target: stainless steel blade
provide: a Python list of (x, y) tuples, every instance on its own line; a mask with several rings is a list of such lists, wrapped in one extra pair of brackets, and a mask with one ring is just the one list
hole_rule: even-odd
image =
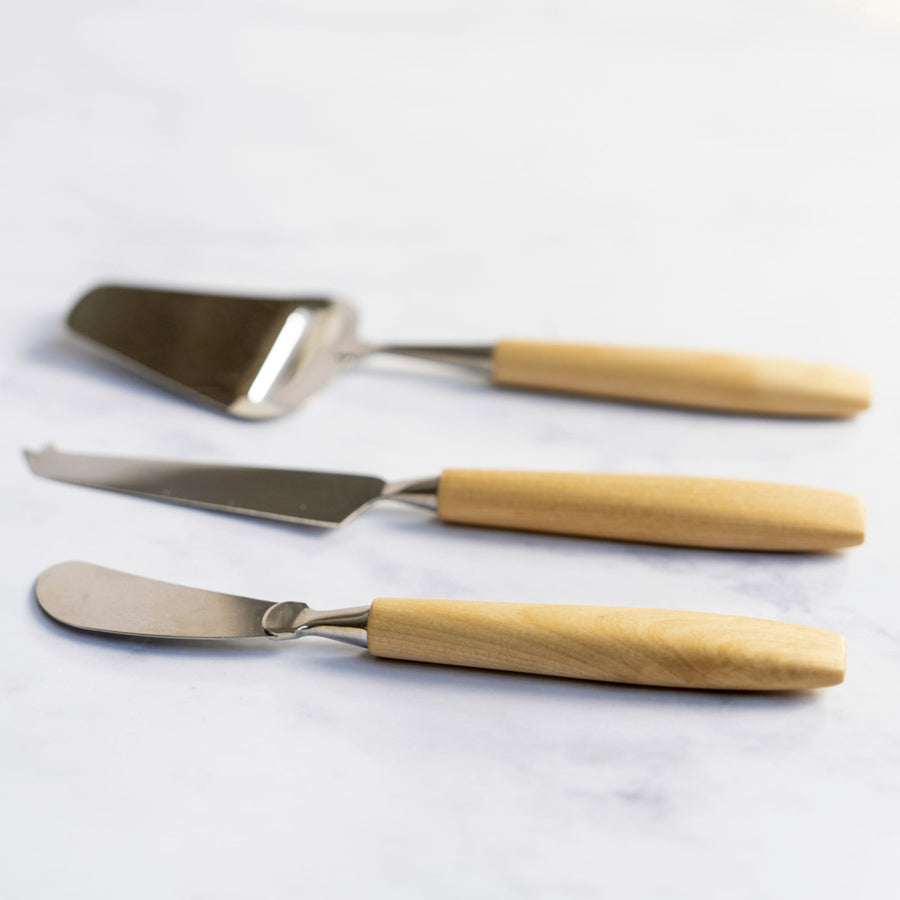
[(67, 323), (71, 331), (102, 352), (173, 389), (210, 404), (224, 412), (244, 418), (269, 418), (287, 412), (327, 382), (342, 366), (346, 347), (354, 347), (356, 314), (350, 306), (325, 297), (263, 298), (105, 285), (88, 292), (72, 310)]
[(186, 587), (140, 577), (82, 562), (66, 562), (51, 567), (40, 576), (35, 589), (39, 605), (54, 619), (77, 628), (111, 633), (166, 638), (221, 639), (268, 636), (262, 625), (263, 615), (274, 605), (265, 601)]
[(302, 524), (330, 527), (341, 525), (381, 495), (387, 483), (376, 477), (346, 474), (149, 460), (64, 453), (49, 447), (39, 452), (25, 451), (28, 462), (35, 474), (59, 481), (137, 495), (180, 504)]

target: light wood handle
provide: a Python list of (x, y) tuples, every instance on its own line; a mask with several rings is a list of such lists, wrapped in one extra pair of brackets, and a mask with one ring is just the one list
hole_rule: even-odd
[(836, 685), (844, 679), (845, 647), (841, 634), (807, 626), (735, 616), (651, 609), (379, 598), (373, 602), (368, 623), (368, 648), (374, 656), (603, 681), (686, 688), (745, 690), (796, 690)]
[(678, 476), (463, 470), (446, 470), (439, 479), (438, 514), (445, 522), (620, 540), (699, 547), (771, 551), (827, 551), (862, 543), (866, 519), (862, 502), (854, 495), (813, 488), (760, 482)]
[(772, 415), (833, 418), (849, 417), (870, 406), (870, 383), (865, 373), (819, 364), (774, 358), (689, 351), (503, 340), (494, 348), (493, 379), (498, 384), (670, 405)]

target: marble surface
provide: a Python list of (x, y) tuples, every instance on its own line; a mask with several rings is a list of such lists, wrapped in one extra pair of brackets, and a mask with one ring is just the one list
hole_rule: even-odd
[[(900, 792), (900, 634), (896, 456), (899, 381), (896, 362), (900, 188), (900, 24), (890, 4), (752, 0), (610, 3), (117, 2), (19, 4), (0, 31), (3, 140), (0, 476), (4, 557), (0, 611), (4, 862), (0, 880), (5, 897), (515, 897), (887, 897), (893, 889)], [(60, 320), (83, 288), (110, 279), (280, 292), (327, 290), (356, 300), (371, 339), (483, 341), (503, 334), (720, 348), (802, 356), (869, 368), (878, 386), (874, 410), (852, 423), (770, 421), (507, 393), (384, 359), (344, 375), (300, 412), (273, 423), (245, 424), (197, 408), (84, 356), (61, 338)], [(78, 558), (172, 581), (324, 606), (359, 605), (380, 594), (540, 602), (655, 605), (787, 619), (844, 631), (850, 666), (844, 686), (804, 696), (752, 696), (632, 688), (376, 661), (355, 649), (312, 639), (300, 645), (185, 647), (100, 639), (57, 628), (36, 610), (31, 584), (46, 565)], [(39, 481), (27, 473), (20, 451), (52, 441), (63, 448), (418, 476), (457, 466), (689, 473), (793, 481), (859, 492), (870, 505), (870, 539), (863, 548), (826, 558), (690, 551), (453, 528), (388, 505), (331, 534), (181, 509)]]

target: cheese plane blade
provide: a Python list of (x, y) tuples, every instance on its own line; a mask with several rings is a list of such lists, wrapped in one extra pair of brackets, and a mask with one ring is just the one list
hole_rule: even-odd
[(39, 452), (25, 451), (33, 473), (49, 479), (231, 513), (325, 527), (339, 526), (378, 500), (394, 500), (429, 509), (446, 523), (668, 545), (754, 551), (825, 552), (859, 544), (864, 540), (865, 514), (861, 501), (853, 495), (816, 488), (763, 482), (687, 476), (447, 469), (438, 476), (394, 482), (363, 475), (89, 455), (62, 452), (50, 447)]
[(666, 687), (750, 691), (803, 690), (839, 684), (845, 675), (845, 643), (841, 634), (809, 626), (736, 616), (660, 609), (391, 598), (376, 598), (370, 605), (327, 612), (315, 611), (302, 601), (268, 602), (231, 594), (202, 590), (145, 578), (83, 562), (65, 562), (45, 570), (34, 588), (39, 605), (52, 619), (77, 629), (146, 638), (215, 639), (260, 638), (285, 639), (316, 635), (364, 647), (375, 657), (601, 681)]

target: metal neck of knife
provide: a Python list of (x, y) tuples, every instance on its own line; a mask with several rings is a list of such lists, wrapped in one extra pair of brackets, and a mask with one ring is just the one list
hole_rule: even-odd
[(367, 628), (370, 606), (358, 607), (340, 610), (320, 611), (313, 610), (305, 603), (294, 601), (288, 601), (271, 605), (263, 616), (261, 624), (266, 634), (274, 640), (295, 639), (310, 634), (367, 648)]
[(437, 510), (438, 501), (439, 476), (416, 479), (386, 484), (381, 493), (381, 498), (399, 501), (430, 510)]

